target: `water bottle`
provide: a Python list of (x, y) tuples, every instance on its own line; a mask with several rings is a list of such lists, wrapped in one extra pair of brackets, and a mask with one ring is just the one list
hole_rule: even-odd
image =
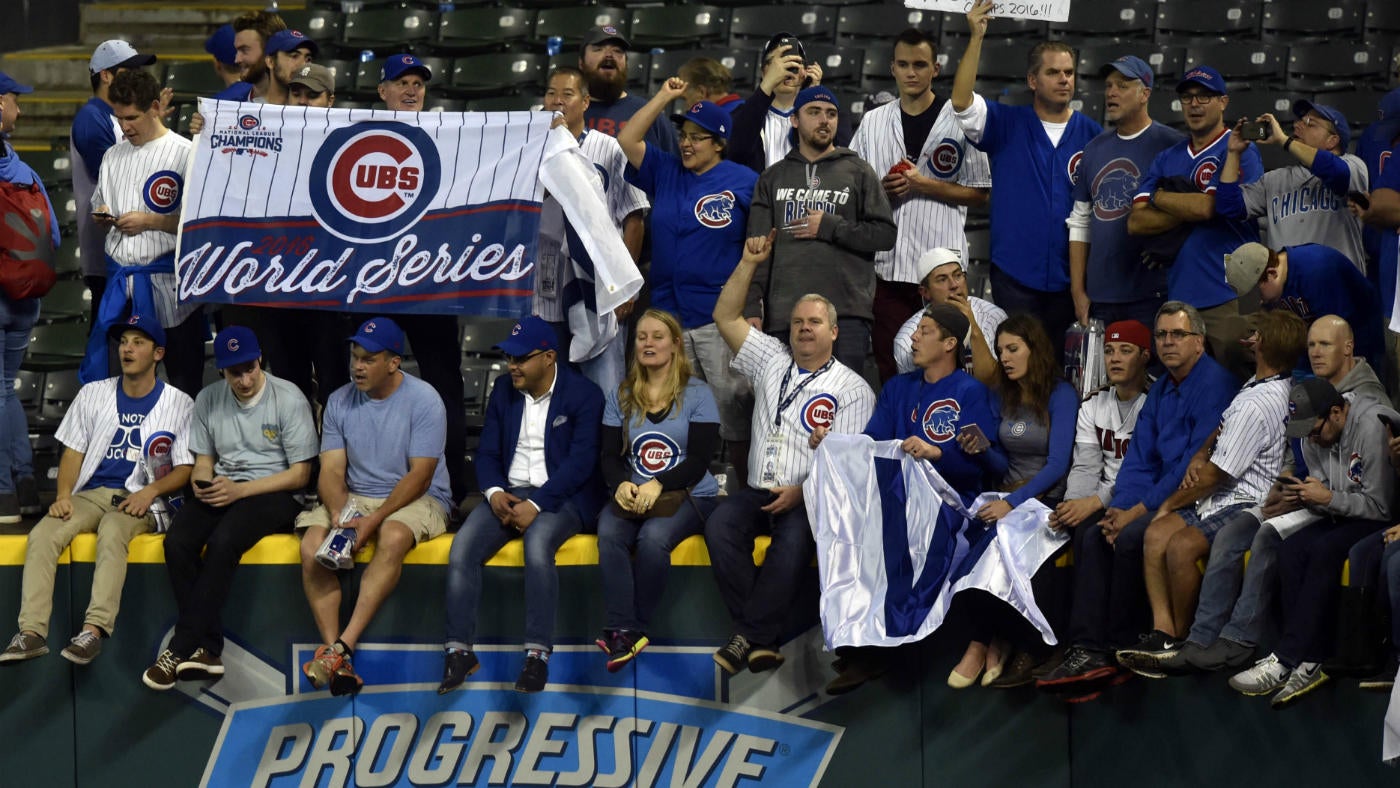
[(559, 55), (562, 50), (563, 38), (556, 35), (548, 37), (547, 42), (547, 52), (549, 57), (554, 57)]
[(330, 531), (315, 555), (315, 559), (324, 567), (333, 571), (351, 569), (354, 565), (354, 553), (357, 536), (357, 530), (353, 522), (363, 515), (354, 505), (347, 505), (341, 514), (338, 525)]
[(455, 10), (455, 3), (448, 0), (442, 0), (439, 4), (439, 12), (450, 12)]

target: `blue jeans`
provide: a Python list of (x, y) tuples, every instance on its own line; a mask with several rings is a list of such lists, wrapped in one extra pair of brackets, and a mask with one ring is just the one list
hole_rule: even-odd
[[(1273, 528), (1259, 527), (1248, 547), (1250, 559), (1247, 571), (1237, 564), (1237, 570), (1243, 573), (1242, 585), (1228, 622), (1219, 632), (1219, 636), (1241, 644), (1252, 646), (1258, 645), (1271, 612), (1278, 589), (1278, 556), (1283, 540)], [(1217, 535), (1217, 545), (1224, 534)], [(1214, 639), (1197, 642), (1209, 644)], [(1213, 549), (1211, 560), (1213, 564), (1215, 557)]]
[[(482, 565), (512, 539), (521, 538), (524, 544), (525, 592), (526, 617), (524, 647), (551, 650), (558, 598), (558, 578), (555, 556), (560, 546), (583, 529), (581, 518), (572, 503), (567, 503), (557, 512), (540, 512), (523, 536), (497, 519), (488, 502), (483, 502), (474, 509), (454, 538), (448, 565), (446, 600), (446, 646), (468, 650), (473, 643), (482, 582)], [(510, 493), (527, 500), (534, 488), (513, 488)]]
[[(715, 496), (690, 497), (672, 516), (641, 519), (626, 519), (614, 514), (610, 505), (600, 514), (598, 524), (598, 552), (606, 610), (605, 628), (645, 631), (665, 589), (672, 551), (685, 538), (702, 532), (705, 518), (715, 509)], [(635, 560), (631, 555), (635, 546)]]
[[(1237, 512), (1215, 534), (1202, 583), (1195, 617), (1187, 640), (1203, 645), (1209, 645), (1216, 640), (1238, 606), (1235, 601), (1241, 598), (1241, 588), (1245, 575), (1243, 557), (1260, 530), (1260, 521), (1253, 515), (1246, 512)], [(1255, 554), (1251, 560), (1250, 572), (1255, 573), (1262, 571), (1255, 565), (1263, 559), (1265, 572), (1270, 569), (1270, 556)], [(1268, 532), (1278, 538), (1271, 527)], [(1257, 598), (1257, 591), (1251, 595)]]
[(14, 382), (29, 343), (30, 331), (36, 322), (40, 311), (40, 300), (36, 298), (13, 301), (0, 292), (0, 390), (0, 494), (12, 494), (15, 490), (15, 479), (33, 474), (32, 449), (29, 443), (26, 418), (14, 388)]
[[(815, 545), (805, 507), (801, 505), (775, 516), (760, 510), (773, 498), (772, 493), (746, 486), (719, 503), (705, 524), (705, 537), (718, 587), (734, 623), (734, 630), (755, 645), (771, 646), (778, 645), (789, 609), (797, 595), (803, 573), (815, 556)], [(770, 532), (772, 540), (762, 567), (755, 567), (753, 559), (754, 538), (762, 532)]]

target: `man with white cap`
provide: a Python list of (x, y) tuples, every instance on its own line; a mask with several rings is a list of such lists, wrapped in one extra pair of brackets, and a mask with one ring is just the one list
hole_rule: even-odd
[[(84, 208), (89, 205), (99, 177), (103, 155), (123, 136), (113, 113), (109, 92), (112, 81), (120, 71), (148, 66), (157, 61), (155, 54), (141, 54), (126, 41), (115, 39), (103, 42), (96, 48), (89, 62), (90, 79), (93, 95), (75, 114), (70, 134), (71, 165), (73, 190), (76, 204)], [(92, 320), (95, 324), (97, 307), (101, 301), (106, 282), (106, 266), (103, 247), (106, 231), (96, 226), (92, 217), (86, 210), (78, 210), (76, 223), (82, 273), (91, 295)]]
[(1295, 164), (1270, 170), (1257, 181), (1243, 185), (1239, 184), (1240, 155), (1252, 145), (1242, 133), (1246, 120), (1241, 118), (1229, 140), (1217, 192), (1217, 212), (1234, 220), (1250, 220), (1266, 217), (1265, 229), (1270, 246), (1276, 248), (1314, 243), (1337, 249), (1360, 270), (1366, 270), (1361, 220), (1348, 210), (1348, 193), (1369, 191), (1369, 180), (1364, 160), (1347, 152), (1351, 137), (1348, 121), (1339, 109), (1301, 98), (1291, 106), (1295, 117), (1291, 135), (1285, 134), (1277, 118), (1266, 112), (1254, 121), (1268, 126), (1270, 135), (1258, 144), (1280, 146), (1297, 160)]
[[(989, 337), (995, 338), (997, 328), (1007, 317), (1006, 312), (991, 302), (968, 294), (963, 263), (956, 251), (944, 248), (933, 248), (923, 253), (917, 262), (918, 291), (926, 306), (949, 303), (963, 314), (970, 327), (968, 336), (959, 338), (968, 355), (963, 365), (967, 372), (986, 384), (994, 377), (997, 361)], [(894, 342), (894, 358), (900, 375), (915, 369), (912, 353), (912, 339), (925, 310), (921, 308), (900, 327)]]

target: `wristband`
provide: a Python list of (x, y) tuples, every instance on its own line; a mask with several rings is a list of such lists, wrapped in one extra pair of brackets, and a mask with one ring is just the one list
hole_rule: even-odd
[(1295, 137), (1290, 136), (1286, 140), (1282, 147), (1285, 152), (1290, 152), (1290, 148), (1291, 144), (1295, 141)]

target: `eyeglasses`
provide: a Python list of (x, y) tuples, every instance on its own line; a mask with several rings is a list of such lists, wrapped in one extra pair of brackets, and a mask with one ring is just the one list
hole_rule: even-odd
[(1334, 126), (1328, 121), (1310, 116), (1305, 116), (1296, 120), (1295, 122), (1309, 128), (1316, 127), (1324, 128), (1330, 134), (1337, 133)]
[(1215, 94), (1205, 93), (1183, 93), (1178, 95), (1179, 100), (1183, 106), (1192, 105), (1207, 105), (1213, 100), (1219, 97)]
[(527, 362), (532, 359), (543, 354), (544, 351), (537, 350), (523, 356), (507, 355), (507, 361), (509, 365), (516, 366), (522, 366)]
[(679, 142), (693, 144), (713, 139), (715, 135), (709, 134), (691, 134), (682, 132), (678, 136)]
[(1159, 340), (1170, 338), (1174, 341), (1182, 341), (1191, 336), (1202, 336), (1200, 332), (1187, 331), (1179, 330), (1157, 330), (1153, 332), (1153, 336)]

